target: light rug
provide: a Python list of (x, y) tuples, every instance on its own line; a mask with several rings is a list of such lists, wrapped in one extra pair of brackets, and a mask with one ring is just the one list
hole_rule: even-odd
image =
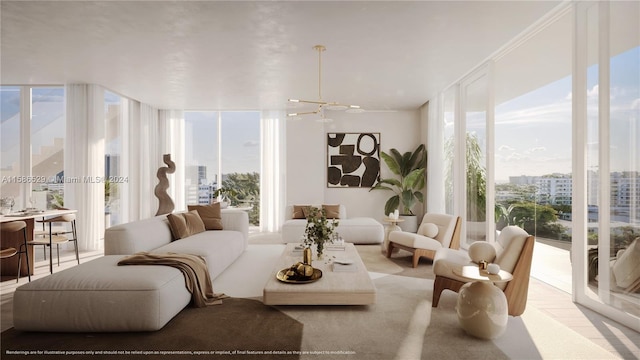
[[(260, 301), (264, 284), (270, 276), (275, 276), (274, 267), (284, 245), (250, 245), (249, 250), (214, 282), (214, 289), (236, 297), (225, 301), (223, 305), (198, 309), (186, 308), (161, 330), (153, 333), (95, 334), (67, 334), (21, 333), (11, 329), (2, 333), (2, 359), (17, 357), (6, 352), (13, 349), (36, 350), (63, 348), (81, 351), (91, 349), (114, 351), (144, 350), (149, 351), (235, 351), (244, 358), (275, 359), (451, 359), (610, 359), (613, 355), (530, 306), (522, 317), (509, 318), (508, 330), (501, 338), (491, 341), (481, 340), (469, 336), (459, 327), (455, 311), (456, 293), (444, 291), (438, 308), (431, 308), (433, 281), (430, 261), (422, 260), (417, 268), (412, 269), (409, 254), (398, 253), (390, 259), (383, 257), (379, 246), (356, 246), (378, 290), (375, 306), (265, 306)], [(187, 358), (193, 359), (199, 356), (174, 353), (170, 356), (154, 355), (164, 359)], [(231, 356), (212, 353), (204, 358), (235, 358)], [(114, 359), (114, 355), (92, 355), (91, 359), (107, 358)]]

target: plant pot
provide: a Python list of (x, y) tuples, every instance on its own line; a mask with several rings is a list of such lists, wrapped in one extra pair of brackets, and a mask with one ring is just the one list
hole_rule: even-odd
[(407, 232), (416, 233), (418, 228), (418, 224), (417, 217), (416, 215), (399, 215), (399, 218), (405, 220), (403, 221), (398, 223), (398, 226), (403, 230), (401, 231)]

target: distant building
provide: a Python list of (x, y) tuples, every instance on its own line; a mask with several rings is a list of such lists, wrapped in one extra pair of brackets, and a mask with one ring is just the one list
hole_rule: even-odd
[(186, 198), (187, 204), (194, 204), (203, 205), (210, 204), (213, 199), (213, 194), (217, 188), (217, 180), (211, 181), (207, 178), (207, 167), (203, 165), (197, 165), (195, 166), (188, 166), (186, 169), (186, 177), (187, 181), (186, 188)]
[[(621, 220), (628, 219), (640, 219), (640, 214), (635, 212), (640, 206), (640, 172), (612, 172), (610, 176), (610, 205), (612, 212), (612, 219), (617, 218)], [(572, 205), (572, 178), (570, 174), (553, 174), (542, 176), (529, 176), (525, 175), (510, 177), (510, 183), (518, 186), (536, 185), (536, 201), (541, 204), (560, 205)], [(587, 200), (590, 210), (590, 218), (592, 209), (597, 209), (599, 203), (599, 174), (595, 171), (590, 171), (587, 175), (588, 186)], [(495, 195), (498, 201), (510, 200), (519, 197), (514, 193), (505, 191)], [(597, 210), (593, 215), (597, 216)]]

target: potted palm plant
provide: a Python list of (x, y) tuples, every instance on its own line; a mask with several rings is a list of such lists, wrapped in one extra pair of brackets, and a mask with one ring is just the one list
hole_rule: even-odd
[(425, 146), (421, 144), (412, 152), (406, 152), (402, 155), (397, 149), (392, 148), (389, 153), (381, 152), (381, 156), (387, 166), (392, 173), (398, 177), (381, 179), (369, 190), (386, 190), (395, 193), (387, 201), (384, 208), (385, 214), (393, 213), (398, 208), (401, 216), (405, 221), (401, 226), (405, 231), (415, 232), (417, 229), (417, 219), (412, 209), (417, 202), (424, 203), (424, 196), (422, 192), (426, 182), (425, 177), (427, 158)]

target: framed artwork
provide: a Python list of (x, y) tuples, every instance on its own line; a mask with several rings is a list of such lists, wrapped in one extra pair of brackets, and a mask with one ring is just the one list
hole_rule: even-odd
[(368, 188), (374, 185), (379, 178), (380, 168), (380, 133), (327, 133), (327, 186), (331, 188)]

